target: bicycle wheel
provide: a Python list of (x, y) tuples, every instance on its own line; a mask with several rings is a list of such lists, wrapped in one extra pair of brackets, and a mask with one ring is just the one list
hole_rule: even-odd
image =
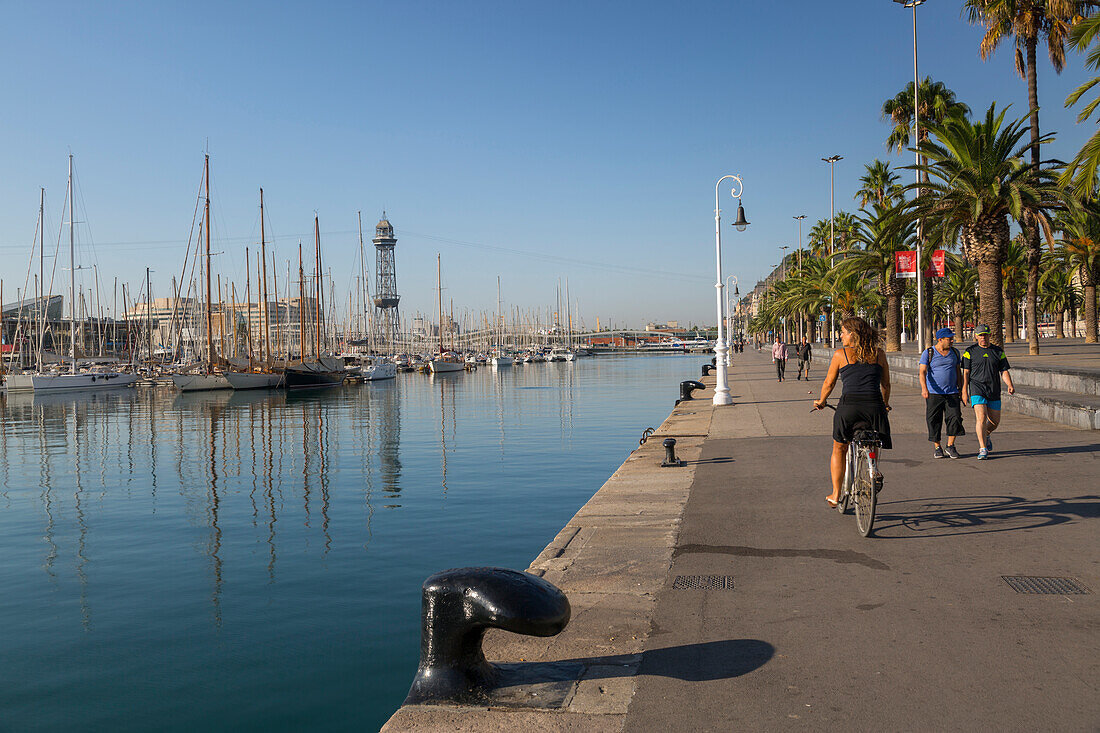
[(857, 455), (853, 485), (855, 511), (858, 529), (861, 535), (865, 537), (870, 536), (874, 524), (877, 498), (871, 471), (868, 447), (860, 447)]

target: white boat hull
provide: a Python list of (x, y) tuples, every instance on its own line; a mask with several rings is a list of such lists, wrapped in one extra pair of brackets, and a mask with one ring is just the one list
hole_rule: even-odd
[(397, 365), (392, 363), (376, 363), (378, 364), (364, 365), (361, 370), (361, 375), (364, 381), (377, 381), (396, 378)]
[(430, 363), (430, 369), (432, 373), (442, 373), (459, 372), (464, 371), (464, 364), (460, 362), (455, 362), (433, 359)]
[(231, 385), (223, 374), (172, 374), (172, 380), (178, 390), (184, 392), (233, 389)]
[(492, 357), (492, 367), (505, 367), (512, 366), (514, 362), (513, 358), (504, 356), (506, 357)]
[(137, 381), (139, 375), (114, 372), (97, 373), (59, 374), (30, 374), (34, 392), (84, 391), (130, 387)]
[(224, 376), (234, 390), (265, 389), (273, 389), (282, 385), (284, 376), (280, 373), (226, 372)]

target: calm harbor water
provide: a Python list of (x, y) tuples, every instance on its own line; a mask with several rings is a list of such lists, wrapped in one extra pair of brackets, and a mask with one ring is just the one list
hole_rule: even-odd
[(703, 355), (595, 358), (444, 376), (399, 375), (397, 380), (296, 397), (278, 393), (181, 393), (147, 389), (84, 395), (7, 395), (0, 409), (0, 730), (376, 730), (403, 700), (418, 662), (420, 583), (433, 571), (465, 565), (497, 565), (523, 569), (625, 458), (646, 426), (657, 426), (671, 410), (679, 381), (696, 377)]

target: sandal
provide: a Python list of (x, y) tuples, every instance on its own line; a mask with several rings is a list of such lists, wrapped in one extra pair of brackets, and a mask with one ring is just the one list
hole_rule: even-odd
[(827, 503), (830, 507), (835, 509), (838, 505), (838, 501), (831, 499), (830, 497), (826, 497), (825, 499)]

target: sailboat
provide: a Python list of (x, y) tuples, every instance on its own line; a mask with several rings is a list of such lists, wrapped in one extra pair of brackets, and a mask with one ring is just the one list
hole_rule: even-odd
[(207, 347), (205, 360), (200, 367), (201, 371), (185, 373), (176, 373), (172, 375), (172, 381), (178, 389), (185, 392), (230, 389), (231, 385), (224, 375), (214, 370), (214, 355), (212, 331), (211, 297), (210, 211), (209, 176), (209, 155), (206, 154), (204, 164), (205, 195), (204, 218), (206, 278), (205, 317)]
[(315, 266), (314, 321), (312, 331), (314, 351), (313, 358), (305, 358), (304, 295), (304, 270), (302, 264), (301, 248), (299, 244), (299, 269), (300, 361), (286, 365), (285, 384), (288, 390), (295, 390), (337, 387), (342, 384), (346, 375), (341, 359), (328, 355), (321, 355), (323, 330), (322, 323), (323, 289), (321, 279), (322, 274), (319, 231), (319, 219), (315, 216)]
[(440, 256), (437, 252), (437, 288), (439, 295), (439, 353), (428, 363), (431, 373), (447, 373), (464, 371), (465, 363), (463, 359), (453, 352), (445, 351), (443, 341), (443, 322), (441, 276)]
[[(250, 316), (247, 324), (248, 344), (248, 371), (230, 370), (226, 371), (224, 376), (234, 390), (271, 389), (281, 386), (285, 375), (270, 368), (271, 357), (269, 333), (269, 318), (267, 286), (266, 243), (264, 216), (263, 189), (260, 188), (260, 199), (261, 260), (263, 268), (261, 300), (262, 304), (261, 317), (261, 327), (263, 331), (260, 353), (261, 367), (254, 368), (252, 357), (251, 339), (252, 329)], [(246, 299), (249, 303), (249, 317), (251, 314), (250, 272), (246, 247)]]
[(76, 348), (75, 249), (74, 223), (75, 213), (73, 190), (72, 153), (69, 157), (68, 189), (69, 203), (70, 273), (70, 359), (69, 372), (46, 373), (39, 371), (31, 375), (32, 389), (36, 392), (81, 391), (133, 386), (138, 378), (136, 374), (113, 371), (93, 371), (77, 372)]

